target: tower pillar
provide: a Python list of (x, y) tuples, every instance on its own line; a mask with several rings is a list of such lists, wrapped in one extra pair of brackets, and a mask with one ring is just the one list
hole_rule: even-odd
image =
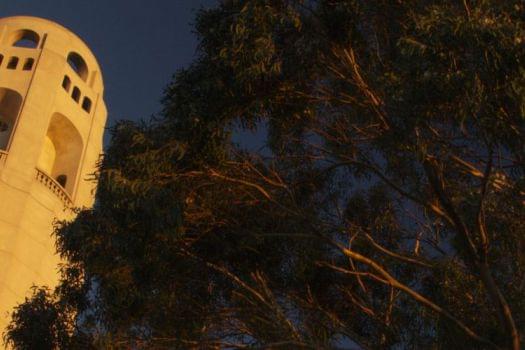
[(102, 141), (107, 112), (103, 98), (103, 80), (98, 63), (88, 47), (74, 34), (62, 26), (44, 19), (32, 17), (10, 17), (0, 19), (0, 334), (4, 329), (15, 306), (29, 296), (31, 285), (46, 285), (52, 288), (58, 283), (58, 266), (60, 259), (55, 252), (55, 242), (52, 234), (54, 220), (70, 220), (74, 218), (73, 208), (93, 206), (95, 185), (90, 175), (96, 171), (96, 164), (102, 151)]

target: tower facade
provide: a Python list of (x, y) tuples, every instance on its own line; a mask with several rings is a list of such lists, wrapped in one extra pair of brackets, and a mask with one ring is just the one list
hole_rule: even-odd
[(61, 261), (55, 253), (55, 243), (52, 234), (54, 220), (73, 219), (72, 207), (89, 207), (93, 205), (95, 185), (90, 175), (96, 170), (96, 164), (102, 151), (103, 135), (107, 112), (103, 98), (103, 81), (99, 66), (94, 56), (82, 40), (65, 28), (48, 20), (31, 17), (10, 17), (0, 19), (0, 333), (4, 330), (13, 307), (24, 300), (33, 285), (55, 286), (58, 280), (57, 264)]

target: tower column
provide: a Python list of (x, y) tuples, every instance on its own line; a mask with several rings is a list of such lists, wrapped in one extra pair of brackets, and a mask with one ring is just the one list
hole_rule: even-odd
[(58, 266), (60, 259), (55, 250), (55, 242), (52, 234), (54, 220), (73, 220), (75, 207), (89, 207), (93, 205), (96, 183), (88, 179), (96, 169), (96, 164), (102, 152), (102, 140), (107, 113), (103, 98), (103, 84), (99, 66), (93, 54), (83, 41), (64, 27), (44, 19), (32, 17), (11, 17), (0, 19), (0, 332), (4, 331), (14, 307), (30, 295), (32, 285), (54, 287), (58, 281)]

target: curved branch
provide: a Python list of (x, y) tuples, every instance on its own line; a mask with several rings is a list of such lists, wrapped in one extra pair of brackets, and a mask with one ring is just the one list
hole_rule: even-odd
[(479, 342), (490, 346), (498, 350), (498, 346), (489, 340), (481, 336), (454, 316), (448, 311), (399, 281), (385, 270), (384, 268), (374, 261), (352, 250), (346, 248), (333, 240), (329, 239), (330, 244), (331, 244), (337, 248), (345, 255), (370, 267), (385, 280), (390, 285), (399, 290), (404, 292), (422, 305), (434, 311), (448, 319), (469, 336), (473, 339)]

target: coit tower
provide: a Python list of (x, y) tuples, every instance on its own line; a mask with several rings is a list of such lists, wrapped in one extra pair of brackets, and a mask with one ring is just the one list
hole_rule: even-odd
[(93, 206), (95, 185), (92, 177), (102, 150), (103, 135), (107, 112), (103, 98), (103, 82), (100, 68), (94, 56), (84, 42), (64, 27), (45, 19), (30, 17), (10, 17), (0, 19), (0, 334), (4, 329), (14, 306), (24, 301), (32, 285), (46, 285), (52, 288), (58, 283), (58, 266), (60, 259), (55, 252), (55, 243), (52, 234), (54, 220), (71, 220), (74, 216), (73, 208)]

